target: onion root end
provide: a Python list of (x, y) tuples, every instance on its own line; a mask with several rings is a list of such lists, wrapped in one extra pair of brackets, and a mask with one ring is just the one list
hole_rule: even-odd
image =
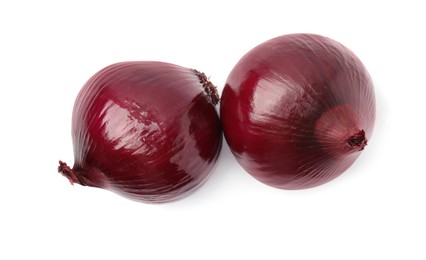
[(202, 85), (204, 89), (205, 92), (207, 93), (211, 100), (213, 104), (213, 105), (217, 105), (220, 99), (219, 96), (217, 89), (217, 87), (213, 85), (209, 79), (205, 74), (205, 73), (194, 70), (196, 74), (200, 81), (199, 81)]

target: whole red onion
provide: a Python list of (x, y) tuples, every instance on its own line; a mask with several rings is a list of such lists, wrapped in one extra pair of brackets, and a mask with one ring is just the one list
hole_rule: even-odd
[(159, 62), (123, 62), (108, 66), (97, 73), (88, 81), (80, 92), (75, 102), (72, 120), (72, 133), (75, 161), (72, 169), (61, 161), (58, 170), (73, 183), (107, 189), (129, 198), (143, 202), (158, 203), (173, 201), (184, 197), (192, 193), (206, 181), (217, 161), (221, 146), (222, 132), (218, 115), (215, 106), (218, 101), (217, 91), (203, 73), (175, 65)]
[(312, 187), (328, 182), (339, 175), (352, 165), (366, 145), (372, 133), (375, 119), (375, 100), (372, 80), (360, 60), (348, 49), (338, 42), (322, 36), (310, 34), (294, 34), (278, 37), (267, 41), (251, 50), (239, 61), (230, 74), (222, 95), (220, 110), (225, 137), (234, 155), (243, 168), (258, 180), (270, 186), (285, 189), (299, 189)]

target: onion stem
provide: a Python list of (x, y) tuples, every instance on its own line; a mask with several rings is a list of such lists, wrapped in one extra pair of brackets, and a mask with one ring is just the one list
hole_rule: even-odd
[(61, 161), (59, 161), (58, 172), (60, 173), (68, 179), (72, 185), (75, 183), (82, 184), (80, 180), (73, 170), (65, 163)]

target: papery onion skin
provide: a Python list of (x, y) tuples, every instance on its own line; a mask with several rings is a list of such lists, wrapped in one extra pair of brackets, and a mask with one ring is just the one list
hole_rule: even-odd
[(162, 203), (174, 201), (188, 196), (200, 187), (208, 178), (218, 158), (222, 140), (222, 131), (219, 118), (215, 106), (219, 99), (216, 89), (208, 80), (204, 74), (194, 70), (163, 62), (143, 61), (121, 62), (108, 66), (97, 73), (84, 85), (75, 102), (72, 120), (72, 134), (75, 159), (73, 169), (61, 161), (58, 170), (73, 183), (107, 189), (134, 200), (149, 203)]
[(337, 177), (352, 165), (366, 145), (373, 131), (376, 110), (373, 85), (370, 75), (358, 57), (343, 45), (329, 38), (313, 34), (291, 34), (278, 37), (265, 42), (251, 50), (238, 62), (229, 75), (221, 97), (220, 112), (225, 138), (237, 160), (248, 173), (265, 184), (282, 189), (301, 189), (314, 187), (325, 183)]

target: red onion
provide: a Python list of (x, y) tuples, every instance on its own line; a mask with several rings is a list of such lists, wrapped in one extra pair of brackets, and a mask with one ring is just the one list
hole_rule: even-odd
[(171, 64), (159, 62), (122, 62), (107, 67), (97, 73), (88, 81), (80, 92), (75, 102), (72, 120), (72, 133), (75, 161), (72, 169), (61, 161), (58, 170), (73, 183), (106, 189), (135, 200), (151, 203), (159, 203), (173, 201), (184, 197), (192, 193), (206, 181), (217, 161), (221, 146), (222, 132), (218, 115), (215, 106), (219, 99), (216, 89), (203, 73)]
[(351, 166), (364, 148), (373, 130), (375, 115), (375, 101), (372, 80), (360, 60), (349, 50), (341, 44), (331, 39), (322, 36), (309, 34), (293, 34), (274, 38), (256, 47), (245, 55), (234, 68), (228, 78), (222, 95), (220, 111), (225, 137), (234, 155), (243, 168), (258, 180), (270, 186), (285, 189), (299, 189), (313, 187), (327, 182), (335, 178)]

